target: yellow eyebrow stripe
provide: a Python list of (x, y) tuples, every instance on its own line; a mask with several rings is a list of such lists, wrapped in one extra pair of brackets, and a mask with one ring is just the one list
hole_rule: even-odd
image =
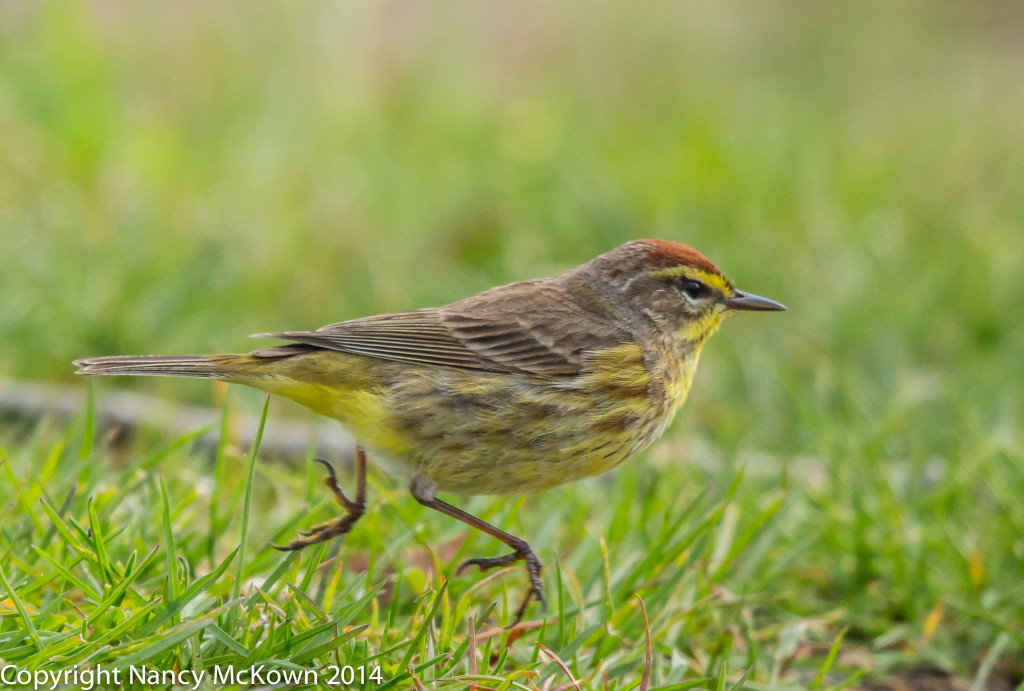
[(681, 265), (652, 271), (652, 276), (658, 280), (669, 281), (683, 278), (702, 282), (719, 290), (726, 295), (730, 295), (734, 292), (734, 288), (725, 278), (720, 275)]

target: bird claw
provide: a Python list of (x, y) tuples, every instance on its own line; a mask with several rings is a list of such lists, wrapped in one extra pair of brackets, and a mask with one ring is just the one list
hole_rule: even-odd
[(337, 481), (337, 477), (336, 472), (332, 464), (322, 458), (316, 457), (312, 459), (312, 462), (317, 463), (321, 465), (326, 469), (329, 474), (331, 480), (335, 482)]
[(350, 514), (363, 511), (365, 508), (365, 503), (358, 498), (354, 501), (347, 496), (338, 484), (337, 475), (333, 465), (324, 459), (318, 457), (312, 459), (312, 462), (322, 465), (327, 471), (328, 475), (323, 478), (323, 484), (330, 489), (336, 501)]
[(497, 557), (475, 558), (466, 560), (460, 564), (456, 571), (456, 575), (460, 575), (466, 568), (476, 566), (482, 573), (494, 568), (510, 565), (520, 561), (524, 561), (530, 583), (530, 587), (523, 601), (516, 611), (512, 622), (505, 628), (511, 628), (517, 625), (522, 619), (530, 602), (535, 597), (542, 606), (546, 604), (542, 582), (540, 577), (543, 564), (528, 545), (510, 554)]
[(351, 529), (363, 512), (352, 512), (333, 520), (317, 525), (308, 531), (296, 531), (300, 537), (285, 545), (281, 546), (271, 543), (274, 548), (283, 551), (293, 551), (346, 535)]
[[(270, 544), (279, 551), (295, 551), (347, 534), (365, 511), (365, 485), (362, 474), (357, 478), (359, 487), (355, 501), (348, 498), (338, 485), (336, 472), (329, 462), (321, 458), (314, 458), (313, 461), (321, 465), (327, 470), (328, 474), (324, 479), (324, 483), (332, 492), (335, 499), (345, 509), (345, 514), (335, 519), (314, 526), (308, 530), (297, 531), (299, 537), (285, 545)], [(357, 470), (365, 473), (365, 465), (357, 464)]]
[(509, 565), (526, 558), (517, 552), (511, 554), (498, 557), (474, 558), (468, 559), (461, 563), (456, 571), (456, 575), (461, 575), (466, 568), (476, 566), (482, 573), (495, 568)]

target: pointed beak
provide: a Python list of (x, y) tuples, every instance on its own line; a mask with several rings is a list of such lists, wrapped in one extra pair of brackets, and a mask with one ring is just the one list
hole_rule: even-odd
[(733, 296), (724, 301), (727, 307), (732, 310), (751, 311), (786, 311), (786, 307), (780, 303), (767, 298), (752, 294), (736, 291)]

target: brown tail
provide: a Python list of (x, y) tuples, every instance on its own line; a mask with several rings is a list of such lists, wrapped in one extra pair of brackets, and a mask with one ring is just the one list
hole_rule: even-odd
[(89, 358), (78, 360), (72, 363), (78, 367), (77, 374), (92, 375), (164, 376), (192, 377), (214, 379), (226, 378), (228, 374), (225, 370), (225, 365), (239, 356), (228, 355), (196, 356), (149, 356), (113, 356)]

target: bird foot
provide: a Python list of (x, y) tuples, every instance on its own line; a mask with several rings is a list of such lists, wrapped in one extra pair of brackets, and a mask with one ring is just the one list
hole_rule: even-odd
[(457, 576), (467, 568), (476, 566), (482, 573), (494, 568), (511, 565), (520, 561), (524, 561), (530, 583), (530, 587), (523, 601), (515, 612), (513, 620), (506, 628), (511, 628), (517, 625), (522, 619), (530, 602), (535, 597), (542, 606), (546, 603), (541, 578), (542, 562), (525, 541), (513, 553), (497, 557), (479, 558), (468, 559), (461, 564), (456, 571)]
[(360, 477), (360, 490), (355, 501), (347, 497), (338, 485), (336, 473), (332, 465), (323, 459), (317, 458), (312, 460), (322, 465), (327, 469), (328, 473), (323, 482), (332, 492), (335, 499), (345, 510), (345, 515), (329, 521), (313, 526), (309, 531), (297, 531), (300, 537), (284, 545), (270, 544), (274, 548), (281, 551), (296, 551), (347, 534), (365, 512), (365, 484)]

